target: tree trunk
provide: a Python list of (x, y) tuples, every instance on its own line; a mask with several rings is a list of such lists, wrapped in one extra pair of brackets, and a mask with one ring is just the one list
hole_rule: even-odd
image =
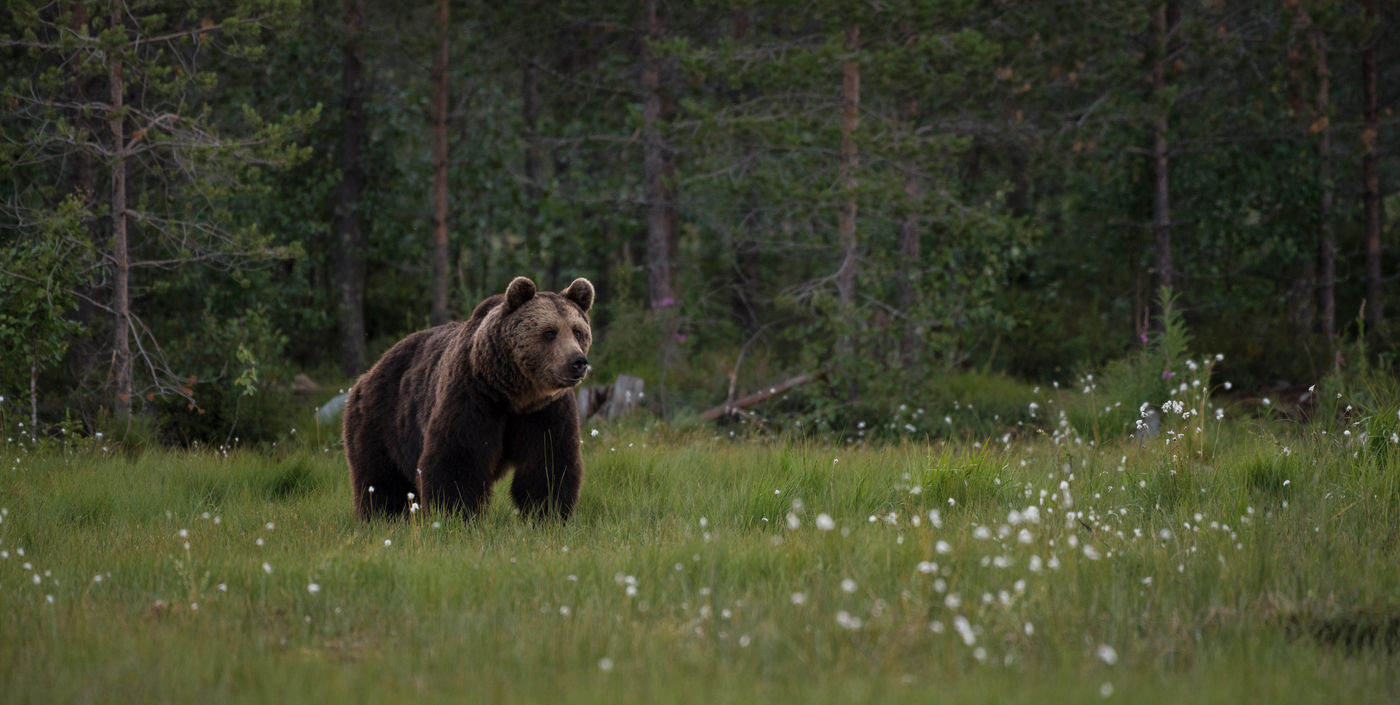
[[(841, 245), (841, 266), (836, 271), (836, 298), (842, 320), (850, 327), (836, 346), (844, 364), (855, 365), (855, 273), (858, 242), (855, 238), (855, 172), (860, 166), (860, 151), (855, 145), (855, 131), (861, 122), (861, 66), (860, 62), (861, 28), (849, 23), (846, 27), (846, 57), (841, 64), (841, 148), (836, 180), (841, 194), (836, 216), (836, 229)], [(850, 366), (850, 387), (846, 390), (847, 401), (855, 401), (860, 394), (860, 386), (855, 379), (854, 366)]]
[(803, 373), (736, 400), (732, 400), (703, 412), (701, 418), (707, 420), (714, 420), (738, 410), (783, 393), (793, 388), (807, 383), (821, 377), (824, 373), (813, 374)]
[[(746, 185), (741, 193), (736, 196), (737, 211), (734, 227), (726, 239), (731, 253), (730, 280), (730, 305), (731, 319), (741, 326), (744, 336), (751, 339), (760, 329), (760, 314), (756, 306), (761, 297), (755, 286), (761, 277), (757, 242), (754, 234), (759, 217), (759, 199), (752, 186)], [(732, 40), (744, 51), (749, 48), (748, 35), (750, 20), (747, 8), (735, 7), (731, 9)], [(747, 184), (747, 173), (753, 160), (754, 141), (750, 135), (742, 132), (735, 137), (739, 170), (738, 178)], [(728, 92), (729, 108), (741, 119), (745, 115), (747, 101), (757, 93), (747, 81)]]
[[(1153, 124), (1153, 172), (1154, 182), (1152, 206), (1152, 223), (1154, 254), (1154, 288), (1173, 287), (1175, 275), (1172, 256), (1172, 231), (1170, 215), (1168, 119), (1169, 108), (1161, 106)], [(1173, 32), (1178, 12), (1174, 2), (1166, 2), (1156, 9), (1153, 16), (1153, 22), (1157, 35), (1157, 54), (1152, 73), (1153, 92), (1156, 97), (1162, 95), (1168, 88), (1166, 71), (1169, 48), (1169, 36)]]
[(435, 59), (433, 76), (435, 112), (434, 177), (434, 234), (432, 264), (432, 298), (430, 322), (434, 326), (446, 323), (450, 318), (448, 307), (448, 259), (448, 73), (449, 47), (449, 0), (438, 0), (439, 47)]
[[(73, 107), (66, 112), (71, 124), (78, 129), (80, 134), (87, 133), (92, 120), (80, 106), (91, 102), (90, 78), (84, 74), (81, 66), (74, 64), (69, 67)], [(73, 152), (74, 167), (72, 189), (87, 208), (96, 205), (96, 177), (88, 150), (79, 149)], [(89, 15), (86, 6), (75, 2), (67, 6), (71, 14), (70, 28), (76, 37), (88, 31)], [(93, 220), (88, 222), (89, 239), (95, 243), (100, 243), (99, 227)]]
[[(100, 142), (102, 118), (84, 109), (99, 101), (100, 78), (85, 73), (80, 65), (73, 63), (68, 68), (71, 107), (65, 111), (81, 142)], [(99, 183), (98, 170), (91, 152), (86, 149), (76, 149), (71, 154), (73, 168), (69, 187), (71, 193), (81, 201), (84, 211), (89, 214), (100, 213), (109, 196)], [(108, 297), (104, 277), (88, 278), (78, 284), (76, 306), (71, 315), (85, 329), (106, 331), (104, 323), (110, 320), (110, 314), (99, 302)], [(73, 379), (87, 379), (95, 366), (102, 362), (109, 336), (105, 334), (98, 339), (82, 334), (70, 338), (71, 343), (65, 352), (63, 365)], [(103, 218), (84, 217), (87, 239), (99, 259), (103, 259), (111, 240)], [(90, 31), (90, 16), (86, 7), (79, 1), (67, 5), (72, 17), (69, 27), (75, 37)], [(83, 267), (95, 264), (85, 257)]]
[(855, 190), (859, 156), (853, 135), (859, 124), (860, 90), (860, 74), (857, 54), (859, 47), (859, 26), (847, 25), (845, 46), (847, 56), (843, 63), (842, 108), (840, 127), (841, 139), (839, 157), (838, 182), (843, 196), (838, 211), (838, 233), (843, 252), (837, 275), (838, 301), (843, 311), (848, 313), (854, 303), (856, 289), (857, 251), (856, 224), (857, 204)]
[(538, 134), (539, 105), (538, 98), (538, 72), (533, 57), (528, 57), (522, 69), (521, 102), (522, 120), (525, 132), (525, 148), (523, 164), (526, 198), (526, 219), (524, 233), (527, 259), (525, 263), (526, 272), (534, 272), (537, 266), (543, 266), (544, 261), (539, 220), (540, 216), (542, 193), (540, 168), (542, 157)]
[[(846, 56), (843, 62), (842, 103), (838, 176), (841, 199), (838, 209), (838, 233), (843, 252), (841, 263), (836, 275), (839, 307), (842, 319), (849, 325), (854, 326), (858, 244), (856, 230), (857, 201), (856, 196), (856, 174), (859, 164), (859, 155), (853, 134), (859, 125), (860, 92), (859, 49), (859, 27), (853, 23), (846, 26), (845, 46)], [(842, 357), (853, 363), (856, 333), (853, 329), (848, 331), (839, 345)], [(848, 392), (848, 401), (855, 401), (858, 395), (858, 387), (853, 375)]]
[(1330, 341), (1334, 339), (1336, 334), (1335, 299), (1335, 241), (1331, 221), (1331, 213), (1334, 201), (1334, 190), (1331, 183), (1330, 166), (1331, 137), (1330, 132), (1330, 75), (1327, 67), (1325, 38), (1320, 27), (1314, 26), (1313, 41), (1318, 85), (1315, 110), (1316, 116), (1311, 129), (1319, 135), (1318, 148), (1318, 176), (1322, 188), (1317, 207), (1320, 224), (1317, 255), (1317, 283), (1316, 298), (1319, 332)]
[[(917, 367), (920, 342), (917, 317), (914, 311), (917, 292), (917, 279), (919, 274), (920, 238), (917, 206), (920, 196), (920, 187), (913, 164), (908, 164), (903, 188), (912, 208), (901, 224), (899, 232), (899, 307), (903, 322), (899, 346), (900, 363), (905, 370), (912, 371)], [(912, 134), (914, 129), (914, 118), (917, 108), (917, 100), (911, 97), (903, 97), (898, 102), (897, 111), (900, 124)]]
[(1172, 235), (1169, 200), (1169, 151), (1167, 135), (1168, 127), (1168, 118), (1164, 115), (1155, 119), (1153, 130), (1154, 187), (1153, 196), (1153, 228), (1155, 288), (1172, 287), (1175, 273), (1173, 264), (1171, 243)]
[[(656, 0), (644, 0), (646, 31), (641, 47), (643, 109), (644, 191), (646, 214), (646, 245), (650, 306), (655, 311), (662, 312), (662, 329), (661, 352), (663, 370), (668, 370), (674, 362), (679, 320), (676, 311), (678, 295), (673, 269), (676, 221), (673, 183), (674, 165), (661, 129), (663, 121), (667, 119), (668, 105), (662, 96), (660, 63), (650, 44), (660, 38), (661, 26), (657, 13)], [(665, 382), (664, 377), (660, 385), (664, 405)]]
[[(114, 412), (117, 419), (124, 420), (130, 416), (132, 405), (132, 361), (129, 337), (130, 302), (129, 297), (130, 263), (126, 211), (126, 163), (127, 153), (124, 126), (124, 90), (123, 63), (119, 57), (110, 57), (109, 80), (111, 111), (109, 120), (114, 156), (110, 202), (113, 234), (111, 256), (114, 268), (113, 299), (113, 345), (111, 374)], [(111, 10), (111, 28), (123, 27), (122, 5), (116, 2)]]
[(1365, 0), (1366, 18), (1373, 23), (1362, 56), (1362, 77), (1364, 104), (1363, 125), (1363, 196), (1365, 264), (1365, 321), (1367, 335), (1377, 333), (1384, 320), (1381, 281), (1380, 200), (1378, 135), (1379, 121), (1376, 60), (1378, 33), (1374, 24), (1378, 21), (1377, 0)]
[(659, 25), (655, 0), (645, 0), (647, 31), (642, 47), (642, 78), (644, 133), (644, 193), (646, 201), (647, 257), (650, 304), (653, 308), (665, 308), (675, 304), (672, 275), (670, 220), (667, 210), (670, 201), (669, 186), (666, 182), (666, 145), (661, 130), (663, 104), (660, 86), (660, 66), (649, 43), (659, 38)]
[(31, 341), (30, 370), (30, 383), (29, 387), (30, 395), (31, 416), (30, 431), (37, 438), (38, 429), (37, 414), (37, 376), (39, 361), (38, 340), (36, 335)]
[(345, 31), (342, 70), (342, 119), (338, 157), (341, 172), (333, 225), (336, 239), (335, 276), (338, 297), (339, 355), (342, 374), (353, 377), (365, 369), (367, 362), (363, 305), (365, 241), (358, 222), (358, 209), (363, 183), (364, 102), (365, 94), (362, 36), (362, 0), (343, 0)]

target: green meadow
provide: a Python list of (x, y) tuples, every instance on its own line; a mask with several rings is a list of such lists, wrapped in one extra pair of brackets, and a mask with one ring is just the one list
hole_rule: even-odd
[(502, 483), (487, 513), (470, 521), (419, 513), (405, 521), (362, 525), (352, 517), (346, 465), (335, 441), (294, 439), (263, 449), (136, 450), (92, 438), (40, 448), (11, 437), (0, 479), (0, 678), (6, 703), (132, 702), (837, 703), (870, 702), (1394, 702), (1400, 698), (1400, 445), (1371, 420), (1340, 429), (1245, 418), (1201, 425), (1188, 417), (1153, 438), (1088, 439), (1068, 424), (980, 438), (826, 439), (657, 426), (605, 427), (583, 440), (589, 475), (573, 522), (533, 524), (514, 514)]

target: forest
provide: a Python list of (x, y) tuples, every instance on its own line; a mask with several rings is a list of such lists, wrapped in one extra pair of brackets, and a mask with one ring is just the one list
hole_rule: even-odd
[[(1115, 428), (1130, 429), (1143, 399), (1161, 400), (1192, 358), (1218, 360), (1240, 400), (1306, 399), (1311, 385), (1333, 377), (1390, 377), (1396, 372), (1395, 221), (1400, 214), (1395, 107), (1400, 98), (1399, 4), (1391, 2), (1181, 0), (1028, 2), (1011, 0), (628, 2), (277, 0), (9, 0), (0, 22), (0, 422), (36, 433), (106, 430), (177, 444), (273, 441), (289, 432), (291, 418), (342, 389), (404, 334), (465, 315), (520, 274), (554, 290), (585, 276), (597, 286), (591, 383), (632, 375), (645, 380), (647, 412), (675, 422), (788, 379), (812, 380), (742, 414), (765, 429), (897, 428), (917, 408), (921, 436), (952, 433), (929, 418), (1010, 384), (1089, 387), (1109, 379), (1124, 408)], [(1012, 416), (1036, 416), (1019, 401), (971, 432), (996, 433)]]
[[(6, 0), (0, 4), (0, 686), (6, 705), (103, 702), (664, 704), (1017, 702), (1400, 703), (1400, 299), (1396, 295), (1400, 173), (1400, 3), (1395, 0), (517, 0)], [(403, 336), (471, 313), (510, 288), (491, 321), (526, 319), (548, 352), (527, 360), (567, 389), (591, 365), (576, 398), (592, 416), (575, 429), (573, 400), (499, 381), (522, 357), (500, 337), (446, 359), (498, 359), (489, 376), (361, 375)], [(430, 434), (404, 430), (416, 401), (384, 402), (434, 389)], [(355, 474), (389, 454), (400, 475)], [(591, 343), (576, 314), (591, 300)]]

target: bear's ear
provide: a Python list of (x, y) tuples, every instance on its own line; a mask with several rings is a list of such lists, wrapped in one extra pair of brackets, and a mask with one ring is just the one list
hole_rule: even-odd
[(593, 285), (586, 279), (582, 278), (578, 278), (567, 288), (560, 293), (574, 302), (586, 313), (591, 309), (594, 301), (595, 293)]
[(537, 289), (533, 281), (526, 277), (521, 276), (515, 278), (510, 284), (505, 295), (505, 313), (512, 312), (535, 296)]

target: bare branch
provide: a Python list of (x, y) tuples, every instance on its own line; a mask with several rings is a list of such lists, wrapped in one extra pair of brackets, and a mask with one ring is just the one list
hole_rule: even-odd
[(234, 20), (230, 23), (218, 23), (152, 37), (143, 37), (129, 42), (127, 46), (135, 48), (147, 44), (170, 41), (194, 35), (216, 32), (230, 26), (249, 25), (262, 26), (262, 18), (246, 18)]

